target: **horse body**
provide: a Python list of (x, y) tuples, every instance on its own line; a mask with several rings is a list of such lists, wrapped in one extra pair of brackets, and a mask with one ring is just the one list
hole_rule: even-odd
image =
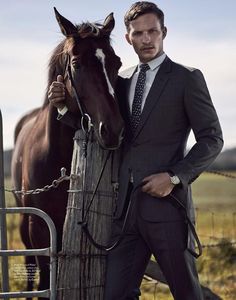
[[(13, 164), (12, 170), (13, 184), (17, 190), (29, 190), (39, 188), (51, 183), (55, 179), (59, 177), (61, 167), (65, 167), (69, 172), (71, 158), (73, 147), (73, 138), (74, 132), (70, 127), (66, 126), (59, 122), (51, 122), (55, 116), (52, 107), (40, 110), (36, 116), (30, 116), (23, 122), (22, 127), (18, 135), (13, 155), (12, 165)], [(35, 195), (25, 195), (20, 198), (16, 197), (18, 206), (29, 207), (35, 207), (44, 211), (52, 218), (57, 230), (58, 244), (57, 246), (59, 250), (61, 245), (63, 226), (63, 221), (65, 217), (66, 209), (68, 182), (62, 182), (57, 189)], [(27, 248), (45, 248), (49, 246), (49, 234), (47, 226), (43, 220), (34, 215), (25, 215), (21, 216), (20, 232), (22, 240)], [(39, 289), (44, 289), (48, 287), (49, 278), (48, 265), (48, 257), (37, 257), (37, 262), (40, 272), (40, 280)], [(35, 264), (35, 257), (26, 257), (26, 267)], [(32, 279), (28, 281), (28, 290), (32, 290), (33, 284)]]
[[(119, 146), (123, 129), (123, 121), (119, 113), (119, 108), (114, 93), (114, 87), (120, 65), (120, 61), (110, 46), (109, 36), (114, 26), (114, 20), (111, 13), (101, 27), (88, 23), (75, 26), (55, 11), (58, 22), (66, 38), (55, 50), (51, 58), (49, 66), (48, 91), (49, 87), (59, 74), (63, 75), (66, 87), (66, 105), (70, 113), (79, 120), (81, 116), (73, 91), (71, 82), (67, 76), (66, 69), (68, 65), (72, 68), (73, 83), (84, 109), (91, 117), (96, 138), (103, 148), (114, 148)], [(14, 187), (18, 190), (29, 190), (38, 188), (49, 184), (60, 175), (60, 169), (64, 167), (70, 171), (75, 129), (57, 120), (57, 109), (49, 103), (46, 92), (44, 104), (41, 108), (36, 109), (22, 118), (17, 125), (15, 132), (15, 144), (12, 162), (12, 175)], [(16, 199), (18, 205), (36, 207), (46, 212), (52, 219), (56, 226), (58, 238), (58, 251), (61, 247), (63, 226), (66, 211), (68, 182), (62, 182), (56, 190), (52, 190), (35, 195), (24, 195)], [(26, 248), (44, 248), (49, 246), (49, 233), (46, 224), (39, 217), (32, 215), (21, 215), (21, 236)], [(46, 289), (49, 285), (49, 261), (47, 257), (38, 256), (36, 260), (40, 273), (39, 289)], [(35, 262), (35, 257), (26, 257), (26, 266)], [(28, 290), (32, 289), (32, 279), (28, 284)]]

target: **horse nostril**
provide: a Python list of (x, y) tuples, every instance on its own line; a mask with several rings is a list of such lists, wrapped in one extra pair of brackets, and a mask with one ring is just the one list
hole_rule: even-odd
[(101, 122), (100, 121), (99, 128), (99, 136), (103, 139), (107, 138), (109, 134), (109, 132), (107, 126)]
[(123, 127), (121, 128), (118, 126), (114, 126), (110, 128), (109, 124), (104, 123), (100, 122), (99, 125), (99, 133), (98, 131), (99, 138), (105, 149), (109, 149), (112, 150), (116, 149), (120, 146), (124, 136), (124, 131)]

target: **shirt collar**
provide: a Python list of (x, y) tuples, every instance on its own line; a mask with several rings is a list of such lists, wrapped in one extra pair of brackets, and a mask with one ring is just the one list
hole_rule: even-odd
[[(164, 52), (163, 54), (148, 62), (148, 64), (151, 70), (153, 71), (158, 67), (159, 67), (166, 57), (166, 55)], [(140, 69), (140, 65), (143, 63), (139, 63), (139, 66), (138, 66)]]

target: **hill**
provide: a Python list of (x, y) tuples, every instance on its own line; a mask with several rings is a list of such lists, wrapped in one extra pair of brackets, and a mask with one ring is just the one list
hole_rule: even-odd
[(231, 148), (233, 149), (226, 150), (224, 151), (219, 155), (211, 166), (210, 169), (213, 170), (221, 170), (236, 171), (236, 148)]

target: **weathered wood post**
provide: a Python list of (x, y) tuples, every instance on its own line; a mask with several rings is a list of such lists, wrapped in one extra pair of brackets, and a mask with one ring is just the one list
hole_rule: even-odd
[[(83, 218), (83, 212), (89, 204), (105, 159), (108, 152), (101, 149), (97, 142), (90, 139), (88, 143), (87, 154), (86, 180), (85, 185), (85, 193), (82, 192), (83, 188), (82, 184), (83, 170), (85, 162), (82, 149), (83, 148), (84, 136), (83, 132), (80, 130), (76, 132), (74, 144), (71, 173), (72, 177), (70, 184), (67, 211), (64, 226), (62, 252), (59, 256), (58, 287), (57, 299), (62, 300), (103, 300), (103, 295), (105, 274), (106, 262), (106, 251), (97, 249), (88, 239), (86, 235), (78, 224)], [(94, 200), (89, 210), (88, 218), (88, 229), (95, 240), (100, 243), (107, 245), (111, 227), (111, 218), (114, 205), (115, 195), (113, 191), (112, 178), (112, 169), (113, 159), (109, 158), (97, 192)]]

